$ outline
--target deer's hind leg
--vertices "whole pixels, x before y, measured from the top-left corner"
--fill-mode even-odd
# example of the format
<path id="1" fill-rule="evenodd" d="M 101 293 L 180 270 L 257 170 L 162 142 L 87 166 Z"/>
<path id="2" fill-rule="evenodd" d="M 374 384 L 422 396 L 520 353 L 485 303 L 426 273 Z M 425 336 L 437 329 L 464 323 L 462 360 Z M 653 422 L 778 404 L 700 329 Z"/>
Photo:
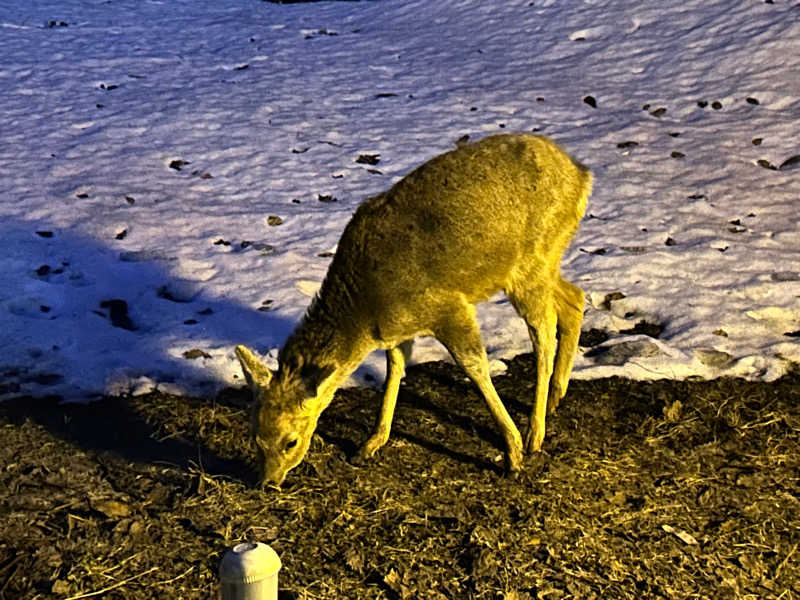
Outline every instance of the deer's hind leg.
<path id="1" fill-rule="evenodd" d="M 460 294 L 455 294 L 442 300 L 437 321 L 433 328 L 433 334 L 448 350 L 456 362 L 479 389 L 496 424 L 504 438 L 506 445 L 505 461 L 507 470 L 512 472 L 520 470 L 523 456 L 522 437 L 498 395 L 492 383 L 489 372 L 489 364 L 485 349 L 482 343 L 474 305 L 470 303 Z"/>
<path id="2" fill-rule="evenodd" d="M 557 329 L 559 337 L 553 374 L 551 378 L 548 398 L 547 411 L 550 415 L 557 407 L 560 400 L 566 393 L 579 340 L 585 300 L 584 291 L 560 277 L 553 293 L 557 316 Z"/>
<path id="3" fill-rule="evenodd" d="M 517 281 L 506 289 L 506 294 L 519 315 L 526 321 L 530 337 L 535 350 L 537 365 L 537 380 L 534 403 L 527 432 L 525 438 L 525 451 L 530 452 L 540 451 L 545 435 L 545 426 L 551 377 L 553 373 L 557 342 L 556 337 L 558 319 L 556 301 L 554 291 L 550 285 L 541 282 L 541 278 L 532 278 L 527 281 Z"/>

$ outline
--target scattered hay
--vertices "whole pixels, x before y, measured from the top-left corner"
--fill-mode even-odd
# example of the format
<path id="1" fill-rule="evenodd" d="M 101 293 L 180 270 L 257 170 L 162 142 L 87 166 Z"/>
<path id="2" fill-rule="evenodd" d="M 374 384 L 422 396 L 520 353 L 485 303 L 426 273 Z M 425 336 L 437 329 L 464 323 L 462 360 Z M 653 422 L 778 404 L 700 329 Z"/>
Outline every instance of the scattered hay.
<path id="1" fill-rule="evenodd" d="M 528 458 L 525 471 L 513 479 L 502 474 L 502 444 L 479 397 L 454 366 L 438 363 L 412 368 L 401 391 L 392 439 L 371 464 L 357 468 L 347 461 L 367 435 L 378 406 L 372 390 L 343 390 L 323 417 L 308 459 L 289 475 L 282 491 L 253 489 L 252 450 L 247 437 L 248 398 L 232 391 L 212 401 L 155 394 L 133 399 L 109 399 L 86 406 L 27 399 L 0 404 L 0 598 L 91 597 L 141 599 L 157 597 L 208 598 L 217 593 L 217 568 L 224 550 L 243 539 L 270 543 L 282 557 L 281 598 L 786 598 L 800 597 L 800 376 L 796 373 L 768 385 L 734 380 L 641 383 L 618 379 L 574 381 L 558 412 L 549 419 L 545 454 Z M 532 396 L 534 361 L 529 354 L 515 359 L 495 384 L 517 422 L 524 425 Z"/>

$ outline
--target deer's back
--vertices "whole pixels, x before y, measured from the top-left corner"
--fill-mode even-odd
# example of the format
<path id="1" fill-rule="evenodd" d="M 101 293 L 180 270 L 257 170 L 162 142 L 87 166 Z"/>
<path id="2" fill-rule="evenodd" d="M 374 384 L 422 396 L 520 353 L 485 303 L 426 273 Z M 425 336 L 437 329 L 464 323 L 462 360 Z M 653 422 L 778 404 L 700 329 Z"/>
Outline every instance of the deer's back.
<path id="1" fill-rule="evenodd" d="M 425 294 L 459 292 L 475 303 L 504 288 L 515 270 L 533 271 L 546 278 L 558 272 L 558 263 L 583 214 L 591 185 L 591 173 L 546 138 L 521 133 L 493 136 L 440 155 L 422 165 L 385 192 L 361 204 L 343 233 L 324 288 L 343 283 L 377 311 L 390 311 Z"/>

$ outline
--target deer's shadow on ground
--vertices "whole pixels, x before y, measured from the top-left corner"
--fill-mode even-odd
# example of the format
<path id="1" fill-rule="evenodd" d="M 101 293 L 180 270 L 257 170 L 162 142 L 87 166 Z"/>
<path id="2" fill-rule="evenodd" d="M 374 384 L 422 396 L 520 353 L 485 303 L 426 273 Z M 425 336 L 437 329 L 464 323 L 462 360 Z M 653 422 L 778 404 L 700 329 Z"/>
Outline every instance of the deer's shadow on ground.
<path id="1" fill-rule="evenodd" d="M 196 470 L 211 476 L 222 476 L 241 481 L 249 486 L 256 483 L 251 457 L 233 447 L 230 452 L 220 453 L 206 439 L 203 431 L 180 424 L 173 428 L 169 414 L 186 414 L 203 406 L 206 412 L 213 411 L 212 404 L 218 409 L 226 405 L 200 399 L 153 394 L 142 398 L 111 398 L 89 403 L 63 403 L 58 397 L 38 398 L 20 398 L 0 403 L 0 412 L 8 423 L 19 423 L 29 420 L 41 425 L 53 434 L 80 449 L 96 456 L 99 462 L 116 461 L 173 467 L 185 472 Z M 233 421 L 230 417 L 223 420 L 232 426 L 231 436 L 241 438 L 248 435 L 246 420 L 243 416 Z M 228 412 L 237 410 L 234 405 Z"/>
<path id="2" fill-rule="evenodd" d="M 409 366 L 401 387 L 388 445 L 395 439 L 401 439 L 434 454 L 448 457 L 464 464 L 504 474 L 502 458 L 505 448 L 505 442 L 492 420 L 477 388 L 465 376 L 459 367 L 447 362 L 434 362 Z M 320 420 L 318 432 L 326 442 L 336 445 L 348 459 L 355 462 L 360 445 L 369 437 L 380 409 L 381 389 L 342 389 Z M 495 378 L 496 385 L 505 391 L 500 396 L 521 431 L 527 427 L 533 397 L 529 380 L 535 382 L 535 369 L 528 364 L 516 369 L 514 380 L 503 377 Z M 381 461 L 382 450 L 372 460 Z"/>

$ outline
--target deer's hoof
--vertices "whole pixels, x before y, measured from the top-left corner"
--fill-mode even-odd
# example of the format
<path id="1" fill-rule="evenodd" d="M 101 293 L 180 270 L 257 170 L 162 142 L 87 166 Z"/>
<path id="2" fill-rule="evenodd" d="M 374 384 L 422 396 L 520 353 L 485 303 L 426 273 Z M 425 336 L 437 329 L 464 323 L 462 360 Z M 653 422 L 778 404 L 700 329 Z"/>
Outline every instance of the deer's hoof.
<path id="1" fill-rule="evenodd" d="M 523 457 L 522 446 L 514 446 L 507 451 L 504 458 L 505 468 L 506 472 L 510 474 L 516 473 L 520 471 L 522 467 Z"/>
<path id="2" fill-rule="evenodd" d="M 354 464 L 362 464 L 373 458 L 380 448 L 384 446 L 387 440 L 381 435 L 372 435 L 359 449 L 357 453 L 353 458 Z"/>
<path id="3" fill-rule="evenodd" d="M 540 451 L 544 441 L 545 433 L 544 427 L 539 428 L 533 427 L 526 432 L 525 447 L 527 453 L 532 454 Z"/>

